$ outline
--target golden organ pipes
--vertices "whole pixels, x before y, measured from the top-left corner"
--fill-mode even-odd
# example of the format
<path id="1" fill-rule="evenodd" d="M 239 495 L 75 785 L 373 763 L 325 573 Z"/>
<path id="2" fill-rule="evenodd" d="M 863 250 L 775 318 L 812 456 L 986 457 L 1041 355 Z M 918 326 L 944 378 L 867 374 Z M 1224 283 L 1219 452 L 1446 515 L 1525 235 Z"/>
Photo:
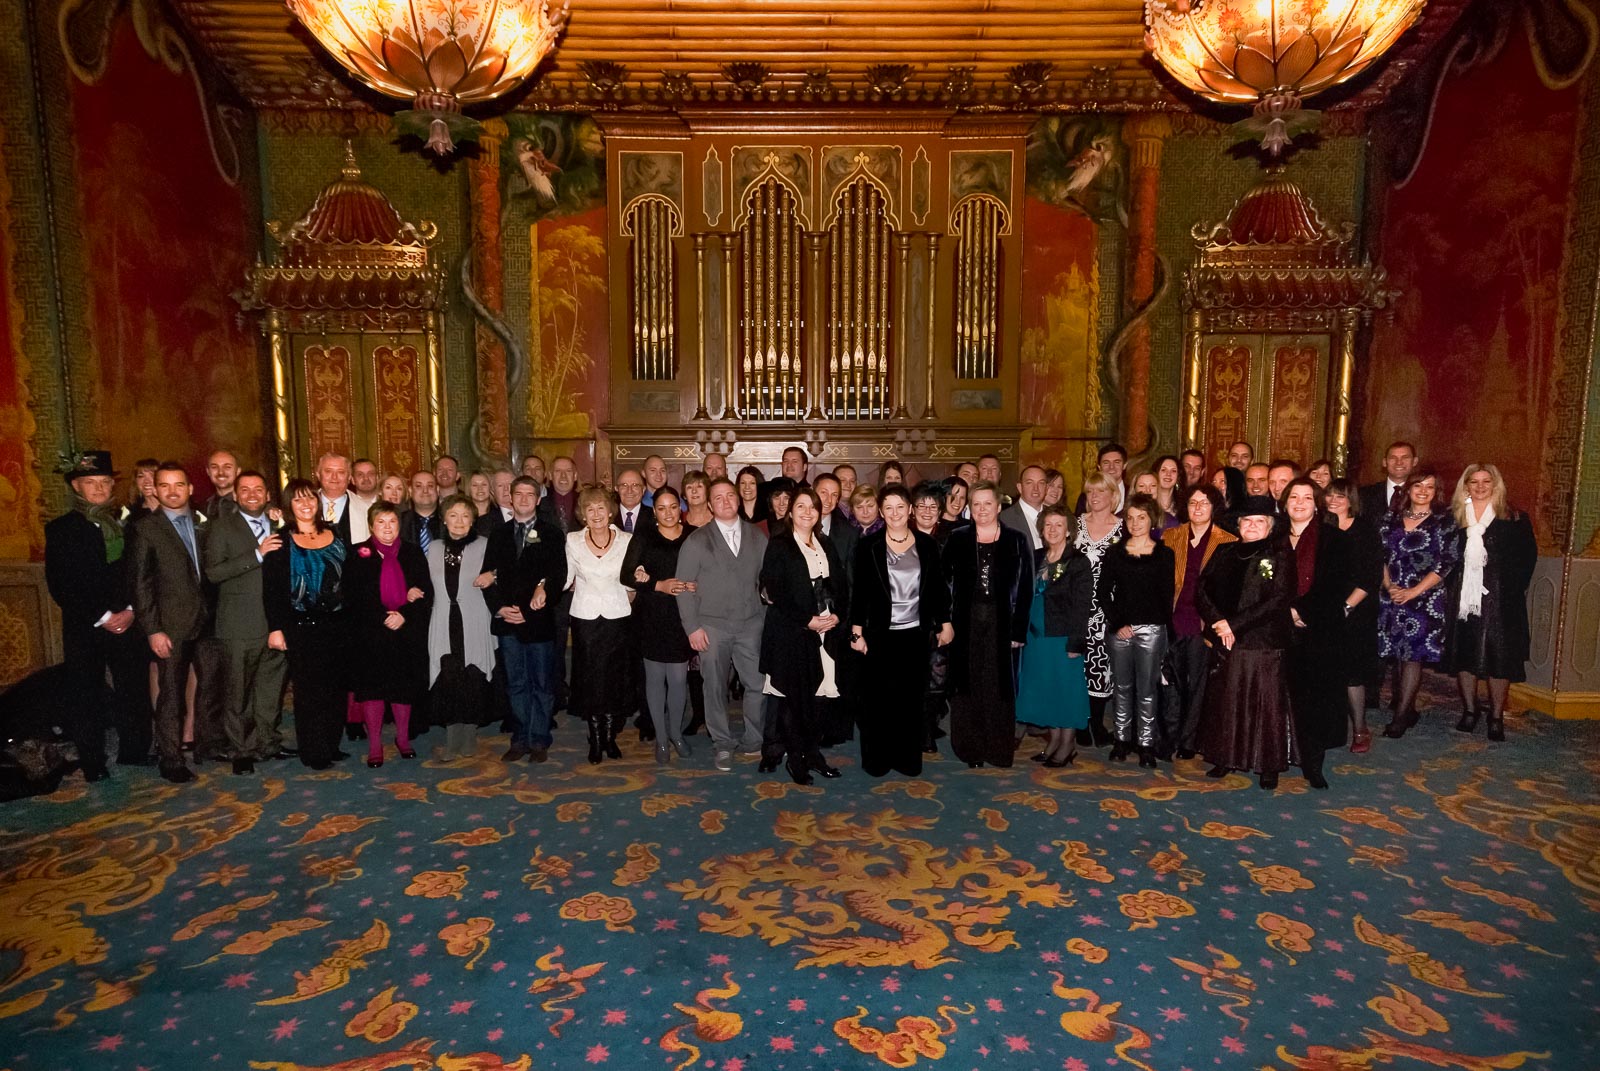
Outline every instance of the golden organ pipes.
<path id="1" fill-rule="evenodd" d="M 958 204 L 953 214 L 952 229 L 957 239 L 955 314 L 955 374 L 958 379 L 992 379 L 998 376 L 1000 289 L 1000 239 L 1006 225 L 1005 208 L 997 198 L 980 194 L 970 196 Z"/>
<path id="2" fill-rule="evenodd" d="M 801 227 L 793 192 L 777 178 L 770 178 L 751 189 L 746 198 L 748 209 L 742 229 L 742 334 L 740 398 L 746 419 L 801 419 L 804 409 L 801 300 Z"/>
<path id="3" fill-rule="evenodd" d="M 890 345 L 891 302 L 890 291 L 892 229 L 888 219 L 886 199 L 879 188 L 864 176 L 844 186 L 836 196 L 837 211 L 828 232 L 829 273 L 829 379 L 826 388 L 826 415 L 833 419 L 881 419 L 889 417 Z"/>
<path id="4" fill-rule="evenodd" d="M 630 323 L 632 339 L 632 377 L 636 380 L 673 380 L 677 375 L 675 324 L 676 296 L 674 234 L 682 228 L 678 210 L 672 202 L 659 196 L 643 196 L 631 203 L 623 216 L 622 234 L 632 237 L 630 253 Z"/>

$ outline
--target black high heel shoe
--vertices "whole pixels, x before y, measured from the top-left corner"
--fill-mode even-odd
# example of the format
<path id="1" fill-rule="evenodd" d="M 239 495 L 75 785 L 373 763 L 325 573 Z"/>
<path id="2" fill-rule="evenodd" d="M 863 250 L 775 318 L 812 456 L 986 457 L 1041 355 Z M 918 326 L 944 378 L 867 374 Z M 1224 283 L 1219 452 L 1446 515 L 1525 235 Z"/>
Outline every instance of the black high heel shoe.
<path id="1" fill-rule="evenodd" d="M 1042 764 L 1047 768 L 1056 769 L 1067 767 L 1073 764 L 1077 756 L 1077 751 L 1075 750 L 1061 760 L 1046 758 L 1042 760 Z"/>
<path id="2" fill-rule="evenodd" d="M 808 757 L 807 767 L 825 779 L 835 779 L 841 777 L 841 771 L 830 766 L 824 757 L 819 752 Z"/>
<path id="3" fill-rule="evenodd" d="M 588 722 L 588 750 L 587 759 L 590 764 L 598 765 L 602 760 L 602 748 L 601 731 L 595 720 L 591 719 Z"/>
<path id="4" fill-rule="evenodd" d="M 1474 732 L 1483 713 L 1482 704 L 1475 701 L 1471 710 L 1463 712 L 1455 727 L 1456 731 L 1470 734 Z"/>
<path id="5" fill-rule="evenodd" d="M 1130 753 L 1130 748 L 1128 744 L 1118 741 L 1113 746 L 1109 756 L 1110 761 L 1117 762 L 1121 762 L 1125 760 Z"/>
<path id="6" fill-rule="evenodd" d="M 1231 772 L 1227 767 L 1220 765 L 1214 765 L 1206 774 L 1207 778 L 1218 779 L 1226 777 Z"/>
<path id="7" fill-rule="evenodd" d="M 1416 725 L 1419 719 L 1418 713 L 1414 709 L 1404 714 L 1396 714 L 1395 718 L 1384 728 L 1382 735 L 1387 738 L 1394 739 L 1399 739 L 1404 737 L 1407 731 Z"/>
<path id="8" fill-rule="evenodd" d="M 1487 722 L 1487 739 L 1492 742 L 1505 742 L 1504 712 L 1496 713 L 1491 711 L 1488 715 Z"/>
<path id="9" fill-rule="evenodd" d="M 791 758 L 785 761 L 786 769 L 794 783 L 804 786 L 813 785 L 813 780 L 805 765 Z"/>
<path id="10" fill-rule="evenodd" d="M 758 772 L 763 774 L 773 772 L 777 769 L 780 759 L 763 757 L 758 764 Z"/>
<path id="11" fill-rule="evenodd" d="M 1262 790 L 1270 791 L 1275 790 L 1278 786 L 1279 776 L 1276 772 L 1260 774 L 1259 785 Z"/>
<path id="12" fill-rule="evenodd" d="M 1158 768 L 1158 764 L 1153 749 L 1146 747 L 1141 747 L 1139 750 L 1139 767 L 1153 769 Z"/>

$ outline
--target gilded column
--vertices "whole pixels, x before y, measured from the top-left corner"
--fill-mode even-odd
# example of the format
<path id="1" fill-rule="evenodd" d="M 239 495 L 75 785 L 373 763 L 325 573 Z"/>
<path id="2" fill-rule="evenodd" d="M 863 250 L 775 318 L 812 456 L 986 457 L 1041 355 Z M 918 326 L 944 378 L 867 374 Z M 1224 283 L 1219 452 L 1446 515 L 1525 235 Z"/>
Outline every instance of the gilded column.
<path id="1" fill-rule="evenodd" d="M 484 122 L 478 156 L 469 163 L 472 234 L 472 272 L 474 288 L 481 304 L 498 318 L 504 313 L 499 152 L 508 129 L 504 121 L 495 117 Z M 498 457 L 506 458 L 510 455 L 509 385 L 507 379 L 507 362 L 504 347 L 486 323 L 475 323 L 475 347 L 480 429 L 483 443 Z"/>
<path id="2" fill-rule="evenodd" d="M 1349 457 L 1349 439 L 1352 414 L 1352 391 L 1356 336 L 1360 322 L 1360 313 L 1354 309 L 1345 309 L 1339 313 L 1338 330 L 1334 340 L 1337 349 L 1335 378 L 1334 419 L 1330 443 L 1333 474 L 1339 477 L 1345 476 Z"/>
<path id="3" fill-rule="evenodd" d="M 708 238 L 707 233 L 695 233 L 693 237 L 696 265 L 697 339 L 697 389 L 698 405 L 693 419 L 700 421 L 709 420 L 706 354 L 707 343 L 706 334 L 706 291 L 707 281 L 705 255 Z"/>
<path id="4" fill-rule="evenodd" d="M 281 311 L 275 309 L 268 312 L 265 328 L 269 341 L 273 388 L 274 434 L 280 487 L 299 475 L 297 456 L 296 430 L 294 426 L 289 344 Z"/>
<path id="5" fill-rule="evenodd" d="M 939 260 L 939 234 L 930 232 L 928 236 L 928 261 L 926 303 L 927 316 L 925 372 L 926 376 L 925 403 L 922 416 L 926 420 L 933 420 L 938 418 L 935 398 L 936 384 L 935 377 L 937 348 L 935 339 L 936 317 L 937 271 Z"/>
<path id="6" fill-rule="evenodd" d="M 724 383 L 724 407 L 720 420 L 738 420 L 740 415 L 738 402 L 740 383 L 736 370 L 737 364 L 736 352 L 738 328 L 735 309 L 734 282 L 736 271 L 735 266 L 739 237 L 735 231 L 721 234 L 721 274 L 724 300 L 722 336 L 725 362 Z"/>
<path id="7" fill-rule="evenodd" d="M 1185 449 L 1198 449 L 1204 451 L 1206 445 L 1201 442 L 1200 415 L 1202 391 L 1204 314 L 1195 309 L 1186 316 L 1186 353 L 1183 379 L 1184 391 L 1182 406 L 1182 444 Z"/>
<path id="8" fill-rule="evenodd" d="M 1161 158 L 1164 141 L 1171 131 L 1171 120 L 1163 114 L 1134 116 L 1125 126 L 1123 136 L 1130 149 L 1131 210 L 1129 228 L 1130 273 L 1128 306 L 1138 308 L 1148 302 L 1155 292 L 1158 200 Z M 1149 448 L 1149 398 L 1151 339 L 1148 317 L 1132 331 L 1123 360 L 1120 438 L 1132 455 L 1140 455 Z"/>
<path id="9" fill-rule="evenodd" d="M 906 380 L 909 369 L 907 343 L 909 332 L 909 273 L 908 269 L 911 235 L 897 231 L 892 236 L 896 262 L 897 311 L 893 327 L 895 362 L 891 377 L 894 399 L 893 420 L 904 420 L 909 418 L 906 402 Z"/>

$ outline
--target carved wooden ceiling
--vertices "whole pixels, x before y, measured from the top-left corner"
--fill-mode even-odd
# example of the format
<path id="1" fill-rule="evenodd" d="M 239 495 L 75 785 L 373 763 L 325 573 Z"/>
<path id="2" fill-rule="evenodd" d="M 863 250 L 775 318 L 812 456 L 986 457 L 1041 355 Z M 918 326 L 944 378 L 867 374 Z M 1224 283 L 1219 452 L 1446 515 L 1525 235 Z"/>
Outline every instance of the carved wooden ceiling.
<path id="1" fill-rule="evenodd" d="M 1143 52 L 1142 0 L 573 0 L 570 24 L 556 54 L 516 102 L 519 107 L 667 107 L 762 102 L 873 105 L 895 103 L 964 107 L 1133 110 L 1187 105 L 1189 98 L 1155 73 Z M 377 99 L 351 82 L 292 19 L 281 0 L 171 0 L 192 33 L 246 98 L 259 107 L 361 107 Z M 1434 0 L 1357 99 L 1369 102 L 1383 95 L 1453 24 L 1467 0 Z"/>

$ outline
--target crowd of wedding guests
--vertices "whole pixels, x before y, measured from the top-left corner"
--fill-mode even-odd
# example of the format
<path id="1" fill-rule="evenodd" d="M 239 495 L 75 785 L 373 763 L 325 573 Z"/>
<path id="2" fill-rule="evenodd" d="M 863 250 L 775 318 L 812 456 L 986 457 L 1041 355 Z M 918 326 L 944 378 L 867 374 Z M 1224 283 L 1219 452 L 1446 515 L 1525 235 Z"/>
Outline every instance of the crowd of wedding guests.
<path id="1" fill-rule="evenodd" d="M 1259 461 L 1243 441 L 1212 471 L 1200 451 L 1162 457 L 1134 476 L 1124 448 L 1109 443 L 1072 504 L 1061 473 L 1030 464 L 1005 489 L 993 455 L 916 484 L 892 461 L 867 485 L 851 464 L 816 473 L 803 449 L 786 449 L 777 478 L 711 453 L 674 488 L 659 456 L 600 485 L 582 485 L 574 459 L 527 457 L 520 470 L 464 474 L 451 456 L 405 478 L 332 454 L 275 494 L 266 477 L 219 450 L 206 466 L 213 497 L 199 505 L 182 464 L 139 460 L 126 503 L 109 454 L 82 453 L 67 471 L 75 508 L 47 526 L 47 581 L 62 610 L 66 660 L 79 694 L 72 731 L 88 781 L 106 777 L 107 710 L 122 764 L 156 764 L 169 781 L 192 780 L 191 762 L 221 760 L 243 775 L 265 760 L 293 758 L 318 771 L 348 756 L 346 742 L 366 740 L 368 766 L 382 766 L 387 724 L 400 757 L 415 758 L 417 735 L 432 729 L 441 758 L 475 756 L 483 726 L 509 730 L 504 762 L 547 760 L 556 715 L 564 709 L 587 725 L 589 762 L 616 758 L 630 718 L 661 764 L 689 758 L 702 725 L 719 771 L 741 754 L 803 782 L 839 776 L 825 752 L 857 736 L 865 773 L 917 776 L 942 737 L 967 766 L 1009 766 L 1029 735 L 1042 739 L 1033 759 L 1059 769 L 1087 745 L 1145 766 L 1203 756 L 1215 777 L 1248 770 L 1268 789 L 1292 766 L 1321 789 L 1327 750 L 1371 748 L 1367 716 L 1389 671 L 1396 677 L 1385 737 L 1401 738 L 1415 723 L 1424 666 L 1456 675 L 1463 707 L 1456 729 L 1503 741 L 1507 687 L 1523 678 L 1529 643 L 1525 596 L 1537 556 L 1531 527 L 1492 464 L 1467 465 L 1451 492 L 1403 441 L 1385 451 L 1385 479 L 1360 488 L 1323 462 Z M 292 688 L 293 737 L 281 717 L 286 684 Z"/>

